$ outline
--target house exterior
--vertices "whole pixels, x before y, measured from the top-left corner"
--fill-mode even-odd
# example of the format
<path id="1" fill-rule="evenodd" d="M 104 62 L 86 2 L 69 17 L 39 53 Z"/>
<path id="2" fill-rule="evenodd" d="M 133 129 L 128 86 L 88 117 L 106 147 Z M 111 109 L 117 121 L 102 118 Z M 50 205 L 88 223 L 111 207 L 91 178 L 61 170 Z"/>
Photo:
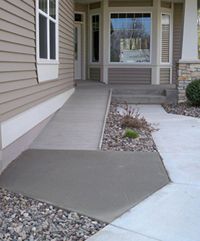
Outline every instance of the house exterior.
<path id="1" fill-rule="evenodd" d="M 89 80 L 99 81 L 112 86 L 146 86 L 163 86 L 178 91 L 177 97 L 179 101 L 185 101 L 185 88 L 191 80 L 200 78 L 200 63 L 199 59 L 200 45 L 199 37 L 200 29 L 200 0 L 194 0 L 70 0 L 1 0 L 0 11 L 0 172 L 24 150 L 28 147 L 57 110 L 68 100 L 75 90 L 75 80 Z"/>

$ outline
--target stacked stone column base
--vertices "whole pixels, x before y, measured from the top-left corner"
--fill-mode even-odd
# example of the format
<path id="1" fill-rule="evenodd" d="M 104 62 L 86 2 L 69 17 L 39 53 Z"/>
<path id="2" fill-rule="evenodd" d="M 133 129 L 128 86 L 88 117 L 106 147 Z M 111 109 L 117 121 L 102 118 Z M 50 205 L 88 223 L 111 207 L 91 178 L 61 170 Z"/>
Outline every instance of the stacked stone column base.
<path id="1" fill-rule="evenodd" d="M 195 80 L 200 79 L 200 63 L 179 63 L 178 66 L 178 101 L 179 103 L 187 101 L 186 94 L 186 89 L 188 84 L 192 82 L 191 81 Z"/>

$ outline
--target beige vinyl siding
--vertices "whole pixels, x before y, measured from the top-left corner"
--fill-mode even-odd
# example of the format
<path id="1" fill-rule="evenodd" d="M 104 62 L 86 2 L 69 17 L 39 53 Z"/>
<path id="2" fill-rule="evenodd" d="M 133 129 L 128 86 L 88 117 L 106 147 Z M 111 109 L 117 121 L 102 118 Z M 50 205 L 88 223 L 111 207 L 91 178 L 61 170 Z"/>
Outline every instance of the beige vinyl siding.
<path id="1" fill-rule="evenodd" d="M 161 85 L 165 85 L 170 84 L 170 80 L 171 72 L 170 68 L 161 68 L 160 71 L 160 83 Z"/>
<path id="2" fill-rule="evenodd" d="M 161 1 L 161 6 L 162 8 L 166 8 L 171 9 L 172 7 L 172 3 L 170 2 L 165 1 Z"/>
<path id="3" fill-rule="evenodd" d="M 98 3 L 93 3 L 89 4 L 89 9 L 91 10 L 101 8 L 101 2 L 96 2 Z"/>
<path id="4" fill-rule="evenodd" d="M 59 78 L 55 80 L 40 84 L 37 82 L 36 56 L 35 9 L 35 1 L 33 0 L 26 1 L 22 0 L 1 0 L 0 11 L 0 84 L 0 121 L 6 120 L 38 104 L 70 89 L 74 86 L 74 49 L 73 42 L 74 20 L 74 8 L 72 0 L 60 0 L 59 15 L 59 60 L 60 64 L 59 69 Z"/>
<path id="5" fill-rule="evenodd" d="M 166 24 L 162 24 L 162 53 L 161 51 L 162 57 L 162 61 L 163 63 L 167 63 L 169 62 L 170 52 L 170 25 Z"/>
<path id="6" fill-rule="evenodd" d="M 153 0 L 123 0 L 125 1 L 117 0 L 109 0 L 109 7 L 125 7 L 123 6 L 130 7 L 142 7 L 144 6 L 149 7 L 153 6 Z"/>
<path id="7" fill-rule="evenodd" d="M 183 32 L 184 8 L 183 3 L 175 3 L 174 6 L 174 17 L 173 36 L 173 74 L 172 81 L 173 79 L 173 84 L 176 84 L 177 82 L 177 64 L 178 62 L 181 58 L 182 50 L 182 46 Z"/>
<path id="8" fill-rule="evenodd" d="M 133 84 L 141 85 L 145 84 L 150 85 L 151 83 L 151 68 L 109 68 L 108 73 L 109 84 Z"/>
<path id="9" fill-rule="evenodd" d="M 88 4 L 83 4 L 75 3 L 75 11 L 78 12 L 87 12 L 88 10 Z"/>
<path id="10" fill-rule="evenodd" d="M 90 80 L 93 80 L 100 81 L 100 68 L 90 68 Z"/>

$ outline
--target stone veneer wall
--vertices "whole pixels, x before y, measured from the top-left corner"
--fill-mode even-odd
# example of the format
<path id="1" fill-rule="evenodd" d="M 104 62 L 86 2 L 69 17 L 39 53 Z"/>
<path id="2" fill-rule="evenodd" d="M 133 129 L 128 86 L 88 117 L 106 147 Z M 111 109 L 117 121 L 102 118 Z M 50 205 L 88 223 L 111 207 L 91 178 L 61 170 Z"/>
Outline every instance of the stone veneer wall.
<path id="1" fill-rule="evenodd" d="M 198 79 L 200 79 L 200 63 L 179 63 L 178 66 L 178 101 L 180 102 L 184 102 L 187 100 L 186 97 L 186 89 L 188 84 L 192 81 Z"/>

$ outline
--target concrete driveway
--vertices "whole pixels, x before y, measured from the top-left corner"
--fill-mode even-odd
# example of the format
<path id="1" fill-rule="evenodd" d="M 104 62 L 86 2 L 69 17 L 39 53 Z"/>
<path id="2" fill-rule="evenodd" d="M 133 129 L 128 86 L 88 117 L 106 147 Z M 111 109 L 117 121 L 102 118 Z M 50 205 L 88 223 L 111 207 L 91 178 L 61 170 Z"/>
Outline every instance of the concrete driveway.
<path id="1" fill-rule="evenodd" d="M 158 123 L 159 130 L 153 134 L 154 139 L 169 175 L 172 181 L 172 183 L 157 192 L 116 220 L 109 226 L 87 241 L 154 241 L 200 241 L 200 119 L 169 114 L 167 114 L 161 106 L 155 105 L 147 105 L 145 106 L 136 106 L 149 122 Z"/>

